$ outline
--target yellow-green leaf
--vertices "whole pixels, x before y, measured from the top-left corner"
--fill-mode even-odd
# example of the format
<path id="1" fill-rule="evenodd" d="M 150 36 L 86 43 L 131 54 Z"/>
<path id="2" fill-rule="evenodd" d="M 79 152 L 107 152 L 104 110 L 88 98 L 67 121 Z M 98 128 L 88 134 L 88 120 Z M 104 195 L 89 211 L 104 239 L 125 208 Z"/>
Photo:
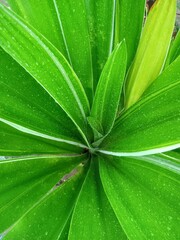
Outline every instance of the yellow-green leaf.
<path id="1" fill-rule="evenodd" d="M 168 51 L 174 26 L 174 24 L 176 13 L 176 0 L 157 0 L 150 12 L 145 25 L 136 55 L 133 63 L 128 75 L 126 84 L 125 99 L 125 105 L 127 109 L 136 102 L 141 96 L 145 90 L 157 77 L 160 73 L 164 65 L 165 61 Z"/>
<path id="2" fill-rule="evenodd" d="M 127 156 L 146 155 L 168 151 L 180 147 L 180 109 L 179 105 L 180 101 L 180 56 L 163 72 L 147 91 L 144 97 L 130 108 L 117 120 L 115 125 L 111 132 L 103 142 L 99 151 L 107 154 L 119 156 Z"/>

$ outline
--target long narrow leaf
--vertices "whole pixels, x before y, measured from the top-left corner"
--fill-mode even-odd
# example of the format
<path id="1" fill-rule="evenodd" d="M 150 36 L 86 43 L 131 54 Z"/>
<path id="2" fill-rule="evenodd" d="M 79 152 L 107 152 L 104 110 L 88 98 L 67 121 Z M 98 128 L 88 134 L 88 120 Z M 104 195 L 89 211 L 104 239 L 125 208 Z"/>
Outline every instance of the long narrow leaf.
<path id="1" fill-rule="evenodd" d="M 116 116 L 118 108 L 124 78 L 126 69 L 126 62 L 127 58 L 125 41 L 118 45 L 109 58 L 102 72 L 95 94 L 90 116 L 98 122 L 102 129 L 95 129 L 104 136 L 109 133 L 114 123 Z M 97 140 L 99 139 L 94 139 Z"/>
<path id="2" fill-rule="evenodd" d="M 68 157 L 50 158 L 38 158 L 14 159 L 0 162 L 1 182 L 0 193 L 0 232 L 3 239 L 34 239 L 38 236 L 39 239 L 58 239 L 65 226 L 65 224 L 71 214 L 73 207 L 84 177 L 86 168 L 81 166 L 75 167 L 87 157 L 83 156 Z M 31 219 L 32 224 L 30 224 L 29 219 Z M 10 181 L 6 181 L 8 177 Z M 53 220 L 53 225 L 51 224 Z"/>
<path id="3" fill-rule="evenodd" d="M 128 156 L 129 155 L 135 156 L 136 155 L 143 155 L 157 153 L 166 151 L 180 147 L 180 111 L 179 104 L 180 82 L 179 65 L 180 67 L 180 57 L 175 64 L 175 61 L 173 68 L 177 70 L 169 77 L 170 72 L 168 67 L 166 76 L 166 70 L 159 78 L 159 82 L 157 79 L 157 87 L 149 94 L 140 101 L 138 102 L 120 117 L 112 131 L 104 141 L 101 147 L 103 150 L 99 151 L 112 155 L 122 156 L 124 155 Z M 155 81 L 154 85 L 156 85 Z"/>
<path id="4" fill-rule="evenodd" d="M 85 93 L 79 80 L 64 57 L 41 35 L 31 27 L 26 24 L 17 16 L 2 5 L 0 5 L 0 19 L 1 17 L 0 25 L 1 33 L 0 38 L 2 47 L 34 77 L 37 81 L 54 99 L 63 109 L 74 122 L 85 139 L 87 135 L 87 127 L 86 116 L 89 115 L 89 104 Z"/>
<path id="5" fill-rule="evenodd" d="M 70 227 L 71 217 L 72 219 L 72 214 L 71 214 L 66 222 L 66 223 L 62 231 L 61 232 L 59 237 L 58 240 L 67 240 L 68 238 L 69 231 Z"/>
<path id="6" fill-rule="evenodd" d="M 176 36 L 171 45 L 169 53 L 167 58 L 165 67 L 166 67 L 174 61 L 180 54 L 180 30 L 179 30 Z"/>
<path id="7" fill-rule="evenodd" d="M 145 0 L 133 1 L 135 0 L 117 0 L 116 3 L 116 9 L 115 40 L 115 45 L 120 42 L 124 39 L 126 40 L 128 56 L 127 65 L 129 67 L 135 55 L 141 34 L 143 21 L 145 9 Z"/>
<path id="8" fill-rule="evenodd" d="M 50 136 L 59 138 L 64 139 L 68 139 L 68 137 L 73 141 L 81 139 L 80 135 L 76 127 L 70 119 L 49 94 L 15 61 L 2 49 L 0 47 L 0 64 L 1 68 L 0 75 L 0 118 L 7 120 L 22 126 L 41 133 L 46 134 Z"/>
<path id="9" fill-rule="evenodd" d="M 111 54 L 113 45 L 114 27 L 115 4 L 115 0 L 85 0 L 87 16 L 88 20 L 89 28 L 90 39 L 92 51 L 93 72 L 94 74 L 94 89 L 95 89 L 99 79 L 100 74 L 107 60 L 109 55 Z"/>
<path id="10" fill-rule="evenodd" d="M 176 83 L 176 82 L 180 81 L 180 56 L 170 64 L 162 73 L 149 87 L 145 92 L 143 95 L 143 97 L 147 97 L 146 96 L 154 93 L 158 91 L 160 91 L 169 86 Z"/>
<path id="11" fill-rule="evenodd" d="M 176 0 L 167 1 L 161 0 L 157 0 L 154 5 L 151 9 L 149 14 L 141 37 L 136 55 L 133 63 L 128 75 L 127 80 L 125 95 L 125 105 L 127 109 L 138 100 L 149 85 L 155 80 L 162 70 L 163 66 L 164 66 L 170 43 L 173 31 L 176 13 Z"/>
<path id="12" fill-rule="evenodd" d="M 64 0 L 58 1 L 60 0 L 54 0 L 54 2 L 61 27 L 64 37 L 69 56 L 70 62 L 77 75 L 81 81 L 82 84 L 91 103 L 92 102 L 93 88 L 93 76 L 91 56 L 90 38 L 89 37 L 87 18 L 85 8 L 84 0 Z"/>
<path id="13" fill-rule="evenodd" d="M 91 165 L 84 182 L 76 203 L 72 218 L 69 234 L 69 240 L 75 240 L 80 239 L 87 240 L 91 239 L 95 240 L 104 239 L 112 240 L 117 239 L 121 239 L 123 240 L 127 238 L 118 222 L 114 213 L 108 201 L 103 189 L 99 176 L 97 164 L 95 163 L 97 159 L 93 159 Z M 111 227 L 106 227 L 110 224 L 111 222 Z"/>
<path id="14" fill-rule="evenodd" d="M 43 35 L 55 46 L 56 46 L 65 57 L 68 57 L 67 52 L 64 41 L 57 15 L 53 1 L 45 0 L 41 1 L 31 0 L 7 0 L 8 3 L 11 9 L 24 19 L 24 20 L 35 28 Z"/>
<path id="15" fill-rule="evenodd" d="M 143 157 L 139 158 L 123 158 L 115 157 L 101 158 L 99 159 L 100 167 L 100 174 L 103 185 L 108 198 L 113 208 L 120 223 L 130 240 L 139 239 L 137 240 L 142 240 L 146 239 L 151 240 L 155 239 L 159 240 L 163 239 L 170 240 L 176 240 L 179 234 L 179 214 L 180 208 L 179 203 L 180 199 L 179 190 L 179 184 L 180 180 L 179 176 L 180 172 L 180 167 L 175 173 L 174 168 L 178 166 L 171 161 L 171 159 L 167 160 L 162 157 L 158 157 L 148 156 L 148 159 Z"/>
<path id="16" fill-rule="evenodd" d="M 16 125 L 13 123 L 0 119 L 0 156 L 8 156 L 27 155 L 32 154 L 30 155 L 39 154 L 55 154 L 71 152 L 72 153 L 78 153 L 82 152 L 82 147 L 84 146 L 77 142 L 71 141 L 69 141 L 65 142 L 64 139 L 55 138 L 47 135 L 43 135 L 38 133 L 38 132 L 27 131 L 27 129 L 24 130 L 21 125 Z"/>

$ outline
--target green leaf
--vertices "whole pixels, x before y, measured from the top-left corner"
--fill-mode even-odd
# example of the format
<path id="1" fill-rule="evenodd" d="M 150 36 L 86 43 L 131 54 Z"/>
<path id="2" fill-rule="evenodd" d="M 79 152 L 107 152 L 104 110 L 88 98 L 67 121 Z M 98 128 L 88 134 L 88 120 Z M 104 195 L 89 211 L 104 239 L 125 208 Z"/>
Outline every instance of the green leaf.
<path id="1" fill-rule="evenodd" d="M 160 167 L 164 169 L 166 169 L 179 175 L 180 173 L 180 154 L 178 152 L 174 151 L 168 151 L 170 152 L 162 153 L 158 154 L 149 156 L 143 156 L 143 159 L 147 162 L 151 163 Z M 138 157 L 136 157 L 136 159 L 141 159 Z"/>
<path id="2" fill-rule="evenodd" d="M 178 148 L 173 151 L 171 151 L 164 153 L 159 154 L 163 156 L 163 157 L 167 156 L 168 157 L 172 160 L 173 160 L 178 163 L 180 163 L 180 150 L 179 152 L 180 148 Z"/>
<path id="3" fill-rule="evenodd" d="M 54 137 L 62 139 L 67 140 L 78 142 L 78 138 L 80 141 L 81 139 L 80 135 L 77 129 L 73 123 L 66 114 L 44 89 L 15 61 L 2 49 L 0 47 L 0 64 L 1 68 L 0 75 L 0 87 L 1 91 L 0 98 L 0 118 L 7 120 L 20 125 L 27 128 L 35 131 L 41 133 Z"/>
<path id="4" fill-rule="evenodd" d="M 148 88 L 145 92 L 144 91 L 143 97 L 145 97 L 148 95 L 153 94 L 158 91 L 160 91 L 167 87 L 171 85 L 176 84 L 176 82 L 180 81 L 180 56 L 176 58 L 177 59 L 173 61 L 159 76 Z"/>
<path id="5" fill-rule="evenodd" d="M 113 44 L 114 28 L 115 2 L 115 0 L 85 0 L 87 16 L 89 28 L 90 41 L 91 45 L 92 59 L 93 68 L 94 80 L 94 89 L 95 89 L 99 79 L 99 77 L 104 66 L 108 58 L 112 51 Z"/>
<path id="6" fill-rule="evenodd" d="M 110 132 L 113 126 L 117 113 L 121 92 L 122 87 L 126 69 L 126 62 L 127 58 L 125 41 L 124 41 L 116 47 L 112 54 L 109 58 L 103 70 L 99 81 L 97 87 L 92 107 L 90 116 L 100 123 L 100 126 L 102 126 L 103 131 L 98 128 L 97 131 L 101 133 L 105 136 Z M 99 139 L 94 139 L 97 140 Z"/>
<path id="7" fill-rule="evenodd" d="M 73 121 L 76 125 L 86 141 L 88 129 L 86 117 L 89 115 L 89 104 L 83 88 L 79 80 L 64 57 L 46 39 L 31 27 L 26 24 L 17 16 L 2 5 L 0 5 L 0 14 L 1 19 L 0 23 L 1 35 L 0 34 L 1 45 L 12 57 L 30 73 L 37 81 L 53 98 L 62 108 Z"/>
<path id="8" fill-rule="evenodd" d="M 93 158 L 91 164 L 91 165 L 84 182 L 76 203 L 75 208 L 73 212 L 69 234 L 69 240 L 75 240 L 80 239 L 87 240 L 91 239 L 96 240 L 101 240 L 106 239 L 110 240 L 119 239 L 127 239 L 127 238 L 120 226 L 114 213 L 109 203 L 105 194 L 99 177 L 98 166 L 96 163 L 97 159 Z M 108 227 L 110 223 L 112 227 Z"/>
<path id="9" fill-rule="evenodd" d="M 180 148 L 178 148 L 174 150 L 175 152 L 180 153 Z"/>
<path id="10" fill-rule="evenodd" d="M 72 0 L 54 0 L 54 2 L 65 41 L 67 49 L 70 62 L 77 75 L 81 81 L 82 84 L 91 103 L 92 102 L 93 88 L 93 76 L 91 56 L 91 51 L 89 34 L 88 27 L 86 12 L 84 0 L 78 0 L 80 1 Z"/>
<path id="11" fill-rule="evenodd" d="M 36 239 L 37 237 L 40 239 L 58 239 L 65 226 L 66 222 L 71 214 L 76 198 L 85 175 L 85 168 L 80 164 L 77 168 L 76 166 L 81 162 L 87 159 L 86 155 L 82 156 L 77 156 L 72 157 L 65 156 L 55 158 L 49 157 L 48 158 L 12 159 L 0 162 L 1 167 L 0 170 L 1 174 L 0 203 L 1 203 L 0 212 L 1 220 L 0 229 L 3 239 Z"/>
<path id="12" fill-rule="evenodd" d="M 68 57 L 67 52 L 64 41 L 62 32 L 61 31 L 60 24 L 58 20 L 58 17 L 56 12 L 54 3 L 53 1 L 45 0 L 41 1 L 31 0 L 7 0 L 8 3 L 11 9 L 24 19 L 24 20 L 35 28 L 43 35 L 55 46 L 59 49 L 62 54 L 67 58 Z"/>
<path id="13" fill-rule="evenodd" d="M 161 0 L 157 0 L 154 5 L 151 9 L 149 14 L 144 28 L 142 34 L 137 51 L 135 58 L 128 75 L 126 84 L 125 99 L 125 107 L 128 108 L 132 105 L 138 100 L 149 85 L 155 80 L 162 70 L 165 62 L 169 47 L 174 27 L 174 23 L 176 14 L 176 0 L 167 1 Z"/>
<path id="14" fill-rule="evenodd" d="M 93 117 L 89 116 L 87 119 L 89 124 L 90 124 L 91 127 L 94 133 L 94 139 L 101 139 L 103 136 L 103 129 L 101 124 L 99 120 Z"/>
<path id="15" fill-rule="evenodd" d="M 129 67 L 135 55 L 138 45 L 141 33 L 144 15 L 145 9 L 145 0 L 133 1 L 135 0 L 117 0 L 116 3 L 116 11 L 115 32 L 115 45 L 120 42 L 124 39 L 126 40 L 128 56 L 127 62 L 127 66 Z"/>
<path id="16" fill-rule="evenodd" d="M 60 238 L 59 236 L 58 240 L 67 240 L 68 238 L 69 231 L 71 219 L 72 217 L 72 213 L 69 217 L 69 219 L 67 221 L 65 226 L 64 227 L 62 232 L 61 233 Z"/>
<path id="17" fill-rule="evenodd" d="M 179 30 L 175 38 L 172 42 L 169 53 L 168 52 L 168 56 L 167 58 L 165 67 L 166 67 L 174 61 L 180 54 L 180 32 Z"/>
<path id="18" fill-rule="evenodd" d="M 102 144 L 100 152 L 112 155 L 121 156 L 136 156 L 152 154 L 170 150 L 180 147 L 180 110 L 179 106 L 180 80 L 180 75 L 179 73 L 172 75 L 170 79 L 166 78 L 166 73 L 163 73 L 159 80 L 162 83 L 164 79 L 164 86 L 158 83 L 159 87 L 157 90 L 146 96 L 139 101 L 119 118 L 115 126 L 112 131 L 107 137 Z M 171 83 L 168 84 L 166 83 L 171 80 Z M 177 65 L 175 64 L 175 68 L 177 69 Z M 167 74 L 169 71 L 167 68 Z M 178 63 L 179 66 L 179 60 Z"/>
<path id="19" fill-rule="evenodd" d="M 3 122 L 1 118 L 0 121 L 0 156 L 12 156 L 32 154 L 39 154 L 43 153 L 46 154 L 50 154 L 69 153 L 67 152 L 76 153 L 81 153 L 82 151 L 82 147 L 85 148 L 85 146 L 77 142 L 65 142 L 60 139 L 51 137 L 47 135 L 39 134 L 38 136 L 37 132 L 30 131 L 29 129 L 22 129 L 22 126 L 17 125 L 13 124 L 10 122 Z"/>
<path id="20" fill-rule="evenodd" d="M 179 217 L 180 205 L 179 184 L 180 180 L 179 176 L 180 172 L 180 167 L 169 159 L 168 161 L 162 157 L 152 156 L 147 157 L 131 158 L 116 157 L 100 158 L 99 162 L 100 164 L 100 174 L 104 189 L 111 204 L 122 227 L 130 240 L 139 239 L 137 240 L 146 239 L 151 240 L 155 239 L 159 240 L 163 239 L 170 240 L 176 240 L 179 235 Z M 178 167 L 178 172 L 173 169 Z"/>

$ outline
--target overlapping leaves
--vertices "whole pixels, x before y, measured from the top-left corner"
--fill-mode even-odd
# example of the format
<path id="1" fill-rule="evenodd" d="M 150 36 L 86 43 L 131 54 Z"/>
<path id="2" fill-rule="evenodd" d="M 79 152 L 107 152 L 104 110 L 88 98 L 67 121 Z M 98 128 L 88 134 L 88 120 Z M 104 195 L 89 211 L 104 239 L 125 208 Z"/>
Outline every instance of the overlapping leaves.
<path id="1" fill-rule="evenodd" d="M 39 4 L 36 0 L 16 1 L 8 0 L 9 5 L 14 12 L 0 5 L 0 35 L 1 53 L 0 90 L 0 156 L 15 156 L 0 161 L 0 239 L 88 239 L 177 239 L 179 232 L 178 224 L 179 218 L 179 187 L 180 157 L 179 152 L 159 153 L 180 147 L 180 76 L 179 33 L 171 46 L 166 61 L 175 15 L 175 0 L 169 1 L 158 0 L 151 12 L 143 30 L 142 25 L 144 13 L 145 0 L 137 2 L 132 0 L 74 1 L 45 0 Z M 132 93 L 138 85 L 138 99 Z M 161 70 L 166 60 L 164 71 Z M 146 89 L 152 81 L 152 85 Z M 160 19 L 158 23 L 157 15 Z"/>

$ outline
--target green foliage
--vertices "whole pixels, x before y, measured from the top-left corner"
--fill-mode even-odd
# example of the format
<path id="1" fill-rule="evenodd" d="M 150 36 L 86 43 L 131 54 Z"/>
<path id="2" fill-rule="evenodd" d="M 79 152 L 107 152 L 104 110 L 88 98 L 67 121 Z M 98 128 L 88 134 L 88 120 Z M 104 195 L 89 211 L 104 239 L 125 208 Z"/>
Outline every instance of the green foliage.
<path id="1" fill-rule="evenodd" d="M 121 42 L 123 43 L 117 45 L 117 46 L 109 58 L 107 62 L 104 67 L 97 86 L 91 111 L 90 117 L 99 122 L 99 127 L 92 125 L 92 120 L 90 124 L 94 130 L 95 129 L 104 137 L 110 132 L 113 126 L 117 114 L 120 97 L 126 68 L 126 49 L 125 42 Z M 95 141 L 98 140 L 95 134 Z"/>
<path id="2" fill-rule="evenodd" d="M 175 20 L 176 0 L 157 0 L 143 24 L 145 1 L 123 0 L 49 0 L 38 1 L 34 0 L 8 0 L 10 9 L 0 4 L 0 156 L 7 156 L 0 161 L 0 239 L 6 240 L 56 240 L 87 240 L 111 240 L 128 239 L 132 240 L 157 239 L 177 240 L 180 234 L 179 229 L 180 196 L 179 192 L 180 170 L 180 90 L 180 79 L 179 32 L 170 45 Z"/>
<path id="3" fill-rule="evenodd" d="M 174 25 L 176 10 L 176 0 L 169 1 L 156 1 L 150 12 L 146 21 L 138 47 L 137 52 L 127 77 L 126 88 L 125 102 L 126 108 L 130 107 L 133 104 L 140 98 L 144 91 L 157 77 L 161 72 L 163 67 L 170 43 L 171 38 Z"/>

